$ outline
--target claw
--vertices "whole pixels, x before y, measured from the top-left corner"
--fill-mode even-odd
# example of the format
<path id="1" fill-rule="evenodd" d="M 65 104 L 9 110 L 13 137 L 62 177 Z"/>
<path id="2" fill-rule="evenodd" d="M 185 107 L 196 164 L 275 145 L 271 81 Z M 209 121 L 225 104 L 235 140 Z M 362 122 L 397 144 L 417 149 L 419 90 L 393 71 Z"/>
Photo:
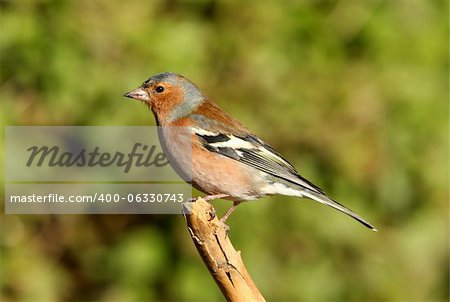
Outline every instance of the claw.
<path id="1" fill-rule="evenodd" d="M 192 198 L 188 198 L 187 201 L 188 202 L 194 202 L 199 198 L 197 197 L 190 197 Z"/>

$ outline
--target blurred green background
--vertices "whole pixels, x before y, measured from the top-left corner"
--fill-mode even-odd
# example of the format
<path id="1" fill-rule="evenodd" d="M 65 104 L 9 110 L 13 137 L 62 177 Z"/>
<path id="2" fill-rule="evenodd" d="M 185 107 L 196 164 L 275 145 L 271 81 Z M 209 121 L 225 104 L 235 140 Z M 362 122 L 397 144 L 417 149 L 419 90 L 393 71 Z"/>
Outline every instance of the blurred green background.
<path id="1" fill-rule="evenodd" d="M 371 232 L 346 216 L 306 199 L 272 197 L 241 205 L 230 218 L 231 238 L 260 289 L 268 301 L 447 301 L 449 288 L 448 223 L 448 1 L 405 0 L 293 1 L 230 1 L 190 0 L 150 1 L 74 0 L 70 1 L 20 0 L 2 1 L 0 5 L 1 115 L 4 125 L 154 125 L 154 118 L 142 104 L 121 96 L 155 73 L 167 71 L 181 73 L 199 85 L 204 92 L 281 152 L 303 175 L 374 224 L 380 232 Z M 222 296 L 194 248 L 181 215 L 1 215 L 1 301 L 222 301 Z M 225 201 L 215 201 L 216 207 L 221 214 L 230 204 Z"/>

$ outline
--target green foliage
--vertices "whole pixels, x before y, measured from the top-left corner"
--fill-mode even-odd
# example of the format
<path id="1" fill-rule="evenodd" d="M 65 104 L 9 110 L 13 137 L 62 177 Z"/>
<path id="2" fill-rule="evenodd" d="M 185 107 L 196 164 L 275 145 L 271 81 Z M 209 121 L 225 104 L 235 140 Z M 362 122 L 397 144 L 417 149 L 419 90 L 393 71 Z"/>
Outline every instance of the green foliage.
<path id="1" fill-rule="evenodd" d="M 372 233 L 345 216 L 307 200 L 273 197 L 241 205 L 230 218 L 231 236 L 259 287 L 269 301 L 446 301 L 449 289 L 448 268 L 448 58 L 447 5 L 445 1 L 253 1 L 172 0 L 168 1 L 54 0 L 2 0 L 0 4 L 0 43 L 2 120 L 5 125 L 149 125 L 155 122 L 145 107 L 120 96 L 154 74 L 166 71 L 180 72 L 195 82 L 220 105 L 273 145 L 307 177 L 374 224 L 380 232 Z M 181 216 L 147 215 L 62 215 L 56 216 L 2 215 L 1 241 L 2 301 L 175 301 L 222 300 L 221 295 L 191 243 Z M 226 210 L 226 202 L 216 201 L 219 211 Z"/>

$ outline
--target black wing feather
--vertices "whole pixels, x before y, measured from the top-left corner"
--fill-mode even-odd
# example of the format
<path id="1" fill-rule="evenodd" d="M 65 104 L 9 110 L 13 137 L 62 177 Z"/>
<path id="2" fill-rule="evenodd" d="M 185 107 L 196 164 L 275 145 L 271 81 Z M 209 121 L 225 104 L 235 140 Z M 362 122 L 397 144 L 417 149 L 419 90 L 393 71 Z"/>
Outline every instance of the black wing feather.
<path id="1" fill-rule="evenodd" d="M 290 163 L 286 160 L 275 150 L 268 144 L 256 137 L 251 135 L 241 136 L 232 136 L 221 133 L 212 135 L 200 134 L 195 134 L 202 139 L 203 146 L 210 151 L 215 152 L 246 164 L 271 175 L 321 194 L 325 194 L 324 191 L 300 175 Z M 252 144 L 253 148 L 238 148 L 226 147 L 214 146 L 214 144 L 230 141 L 233 137 Z"/>

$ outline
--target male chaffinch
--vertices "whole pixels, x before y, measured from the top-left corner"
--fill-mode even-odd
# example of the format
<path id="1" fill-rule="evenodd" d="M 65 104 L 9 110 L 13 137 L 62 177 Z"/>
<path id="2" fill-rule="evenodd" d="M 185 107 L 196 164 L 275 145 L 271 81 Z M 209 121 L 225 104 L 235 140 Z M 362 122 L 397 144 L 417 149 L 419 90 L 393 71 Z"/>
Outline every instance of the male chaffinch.
<path id="1" fill-rule="evenodd" d="M 183 76 L 173 73 L 161 73 L 150 78 L 137 88 L 125 94 L 124 96 L 142 101 L 152 110 L 159 128 L 159 138 L 170 163 L 179 174 L 192 176 L 192 186 L 207 194 L 206 200 L 221 198 L 232 200 L 233 205 L 221 220 L 225 221 L 240 202 L 257 199 L 269 195 L 279 194 L 283 195 L 309 198 L 338 210 L 352 217 L 370 229 L 377 231 L 372 225 L 346 207 L 325 195 L 324 191 L 300 175 L 291 164 L 269 145 L 252 133 L 241 123 L 232 117 L 204 95 L 197 86 Z M 189 131 L 181 132 L 163 131 L 168 126 L 182 126 Z M 185 150 L 193 150 L 191 154 Z"/>

